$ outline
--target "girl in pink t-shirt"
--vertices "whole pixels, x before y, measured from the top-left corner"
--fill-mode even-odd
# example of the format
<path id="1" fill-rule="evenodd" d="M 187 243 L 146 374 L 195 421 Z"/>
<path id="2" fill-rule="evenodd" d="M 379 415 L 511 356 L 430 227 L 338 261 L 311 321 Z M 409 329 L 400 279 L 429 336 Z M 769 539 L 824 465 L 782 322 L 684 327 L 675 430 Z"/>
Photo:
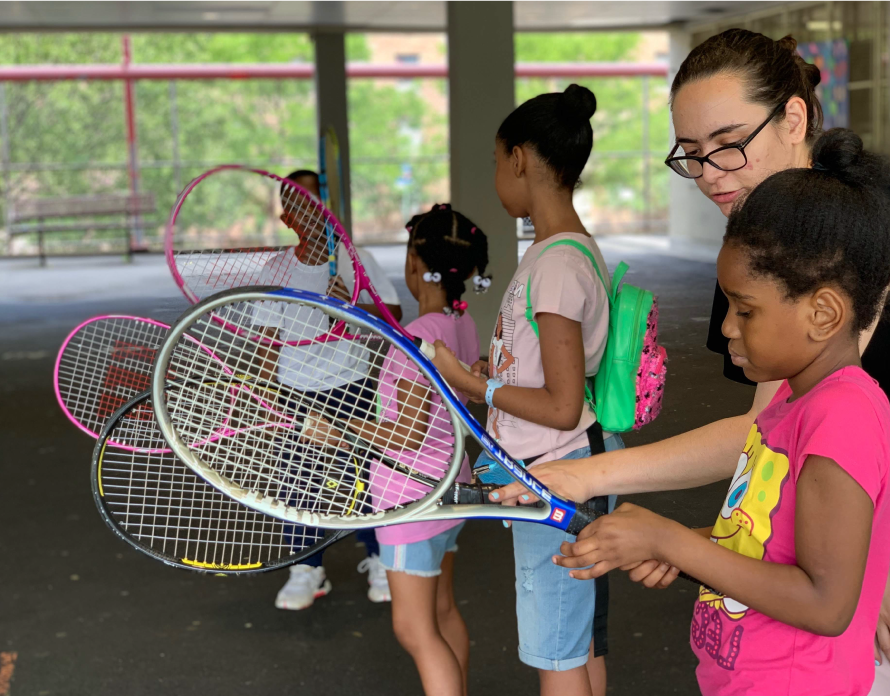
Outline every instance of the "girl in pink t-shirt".
<path id="1" fill-rule="evenodd" d="M 454 601 L 452 586 L 454 555 L 463 521 L 414 522 L 376 529 L 381 562 L 386 570 L 392 598 L 393 629 L 398 640 L 414 659 L 425 692 L 461 696 L 466 693 L 469 642 L 466 627 Z M 480 293 L 490 285 L 490 278 L 484 275 L 488 260 L 487 238 L 476 225 L 448 205 L 436 205 L 429 212 L 414 217 L 407 225 L 409 237 L 405 269 L 406 285 L 419 304 L 419 317 L 405 327 L 414 336 L 447 345 L 461 361 L 470 364 L 477 361 L 481 353 L 476 326 L 462 298 L 469 278 Z M 390 434 L 401 426 L 412 427 L 417 421 L 419 409 L 428 409 L 428 429 L 436 434 L 425 442 L 444 443 L 453 438 L 452 424 L 437 394 L 427 399 L 429 382 L 398 350 L 392 350 L 384 361 L 378 390 L 380 411 L 378 423 L 353 422 L 350 426 L 373 442 L 380 436 L 387 455 L 422 473 L 442 476 L 444 466 L 441 453 L 426 444 L 418 450 L 392 448 Z M 371 466 L 370 487 L 371 503 L 382 510 L 426 496 L 430 491 L 390 468 L 379 464 Z M 469 461 L 465 458 L 457 481 L 470 481 Z"/>
<path id="2" fill-rule="evenodd" d="M 890 162 L 862 150 L 862 140 L 850 131 L 834 128 L 815 142 L 812 169 L 790 169 L 766 178 L 730 216 L 718 262 L 718 281 L 730 304 L 722 326 L 733 362 L 754 382 L 785 380 L 770 404 L 760 413 L 750 431 L 716 524 L 708 530 L 690 530 L 629 503 L 590 525 L 553 560 L 580 578 L 597 577 L 616 567 L 637 570 L 648 565 L 653 576 L 664 576 L 663 564 L 690 574 L 702 580 L 691 626 L 691 645 L 699 660 L 697 678 L 704 695 L 865 696 L 874 680 L 873 642 L 890 561 L 890 405 L 883 391 L 861 368 L 858 338 L 879 316 L 890 280 Z"/>
<path id="3" fill-rule="evenodd" d="M 624 447 L 618 435 L 603 433 L 585 399 L 585 376 L 597 374 L 608 336 L 609 308 L 607 291 L 594 269 L 595 262 L 606 280 L 610 277 L 595 241 L 587 232 L 573 205 L 573 192 L 592 150 L 593 134 L 590 122 L 597 100 L 589 89 L 572 84 L 562 93 L 541 94 L 519 106 L 500 124 L 495 143 L 495 186 L 502 205 L 513 218 L 530 216 L 535 228 L 535 243 L 527 250 L 505 291 L 489 348 L 489 360 L 477 364 L 475 374 L 464 372 L 448 352 L 440 349 L 434 362 L 452 387 L 476 400 L 488 403 L 488 431 L 510 455 L 530 466 L 553 460 L 590 457 L 592 448 L 611 450 Z M 571 694 L 605 695 L 605 670 L 607 602 L 606 579 L 597 583 L 577 583 L 549 561 L 562 542 L 575 537 L 557 528 L 519 521 L 513 525 L 519 659 L 538 670 L 542 695 Z M 485 453 L 474 466 L 483 482 L 504 483 L 513 480 Z M 607 508 L 613 501 L 603 498 L 595 503 Z"/>

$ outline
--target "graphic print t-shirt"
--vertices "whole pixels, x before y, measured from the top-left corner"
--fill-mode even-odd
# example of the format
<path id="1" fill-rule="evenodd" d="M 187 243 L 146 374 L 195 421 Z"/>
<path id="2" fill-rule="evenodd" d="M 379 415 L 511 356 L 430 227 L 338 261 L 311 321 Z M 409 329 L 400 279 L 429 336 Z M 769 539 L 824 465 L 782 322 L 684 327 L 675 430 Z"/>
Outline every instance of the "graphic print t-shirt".
<path id="1" fill-rule="evenodd" d="M 280 346 L 279 375 L 283 382 L 302 391 L 326 391 L 366 377 L 365 360 L 367 353 L 360 345 L 342 341 L 301 346 Z M 330 279 L 329 264 L 309 265 L 301 263 L 296 257 L 292 248 L 272 257 L 264 266 L 258 283 L 262 285 L 275 285 L 322 294 L 326 293 Z M 283 340 L 310 339 L 323 334 L 330 328 L 330 322 L 325 314 L 320 311 L 288 304 L 284 321 L 271 321 L 274 313 L 261 310 L 273 308 L 265 303 L 254 319 L 255 326 L 274 326 L 282 330 L 278 336 Z M 386 304 L 399 304 L 396 290 L 381 268 L 367 251 L 357 250 L 372 283 Z M 350 294 L 355 286 L 354 274 L 347 252 L 340 247 L 338 271 Z M 358 303 L 371 303 L 371 297 L 364 290 L 358 297 Z"/>
<path id="2" fill-rule="evenodd" d="M 890 566 L 890 507 L 886 504 L 890 455 L 890 403 L 875 381 L 858 367 L 846 367 L 827 378 L 802 397 L 789 403 L 793 393 L 786 381 L 752 427 L 727 496 L 712 532 L 712 541 L 746 556 L 774 563 L 795 564 L 795 515 L 797 482 L 808 455 L 831 458 L 865 490 L 874 505 L 873 526 L 865 576 L 858 606 L 849 628 L 839 637 L 819 636 L 776 621 L 729 597 L 700 589 L 691 627 L 691 645 L 699 660 L 697 676 L 703 695 L 855 696 L 867 694 L 874 678 L 873 644 L 880 606 Z M 843 511 L 824 511 L 830 516 Z"/>
<path id="3" fill-rule="evenodd" d="M 539 339 L 525 317 L 527 285 L 531 275 L 532 306 L 537 318 L 542 313 L 556 314 L 581 323 L 585 355 L 585 373 L 590 376 L 596 373 L 604 353 L 609 321 L 608 297 L 587 255 L 570 245 L 561 245 L 542 251 L 559 240 L 570 239 L 589 247 L 607 283 L 607 266 L 594 240 L 582 234 L 561 233 L 528 247 L 504 295 L 489 349 L 489 375 L 509 385 L 536 388 L 545 386 Z M 540 456 L 535 464 L 556 459 L 587 445 L 586 430 L 596 421 L 592 411 L 584 406 L 579 424 L 571 431 L 560 431 L 526 421 L 493 408 L 488 411 L 487 430 L 510 455 L 518 459 Z"/>
<path id="4" fill-rule="evenodd" d="M 450 419 L 438 396 L 434 394 L 431 399 L 428 432 L 431 438 L 418 452 L 407 450 L 386 452 L 389 456 L 411 468 L 437 479 L 442 477 L 451 462 L 442 453 L 452 450 L 454 435 Z M 405 326 L 408 332 L 431 343 L 441 339 L 464 363 L 473 364 L 479 357 L 479 339 L 475 323 L 469 314 L 447 316 L 439 313 L 428 313 Z M 379 463 L 374 463 L 371 471 L 370 486 L 372 501 L 381 509 L 419 499 L 430 491 L 427 487 L 411 481 L 406 477 Z M 400 379 L 428 385 L 426 378 L 399 351 L 391 350 L 382 368 L 379 389 L 382 419 L 396 422 L 399 416 L 397 384 Z M 378 528 L 376 534 L 379 543 L 390 545 L 406 544 L 429 539 L 459 524 L 460 520 L 409 523 Z M 465 455 L 457 481 L 470 482 L 469 459 Z M 462 402 L 466 404 L 466 397 L 459 395 Z"/>

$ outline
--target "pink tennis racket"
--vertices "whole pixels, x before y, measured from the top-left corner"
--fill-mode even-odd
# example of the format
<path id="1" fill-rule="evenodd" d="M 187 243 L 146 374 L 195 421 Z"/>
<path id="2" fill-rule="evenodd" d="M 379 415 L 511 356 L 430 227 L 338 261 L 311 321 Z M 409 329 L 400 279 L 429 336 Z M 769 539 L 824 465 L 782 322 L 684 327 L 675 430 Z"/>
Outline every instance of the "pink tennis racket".
<path id="1" fill-rule="evenodd" d="M 263 170 L 237 165 L 221 165 L 197 177 L 182 192 L 169 217 L 165 239 L 165 255 L 174 279 L 188 300 L 194 303 L 220 291 L 258 285 L 294 288 L 337 298 L 355 305 L 362 291 L 366 292 L 384 320 L 393 327 L 404 333 L 374 287 L 350 238 L 338 220 L 309 192 L 292 182 Z M 346 338 L 346 328 L 342 321 L 327 327 L 313 338 L 287 342 L 288 345 L 302 345 Z"/>
<path id="2" fill-rule="evenodd" d="M 111 416 L 125 403 L 150 387 L 151 370 L 157 350 L 166 338 L 169 328 L 166 324 L 141 317 L 108 315 L 91 318 L 77 326 L 65 339 L 58 353 L 54 370 L 54 389 L 59 404 L 67 418 L 86 434 L 95 439 Z"/>
<path id="3" fill-rule="evenodd" d="M 120 407 L 150 388 L 151 373 L 157 351 L 168 334 L 169 326 L 155 320 L 137 317 L 108 315 L 95 317 L 80 324 L 66 337 L 57 356 L 54 372 L 54 390 L 63 413 L 81 430 L 95 440 L 111 417 Z M 188 335 L 183 345 L 190 357 L 201 363 L 215 362 L 223 374 L 233 374 L 209 349 Z M 134 450 L 142 446 L 137 443 L 110 439 L 107 443 L 121 449 Z M 230 430 L 225 429 L 208 435 L 209 440 L 233 435 Z M 243 402 L 239 394 L 232 393 L 232 404 Z M 171 373 L 170 378 L 176 379 L 177 375 Z M 259 404 L 268 410 L 268 404 Z"/>

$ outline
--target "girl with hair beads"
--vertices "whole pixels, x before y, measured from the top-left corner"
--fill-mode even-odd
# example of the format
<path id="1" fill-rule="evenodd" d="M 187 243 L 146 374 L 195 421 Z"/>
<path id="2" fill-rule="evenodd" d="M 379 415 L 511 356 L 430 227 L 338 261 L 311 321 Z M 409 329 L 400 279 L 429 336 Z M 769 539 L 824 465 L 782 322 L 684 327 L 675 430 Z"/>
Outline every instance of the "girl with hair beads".
<path id="1" fill-rule="evenodd" d="M 721 324 L 732 360 L 754 382 L 780 381 L 778 391 L 751 427 L 724 505 L 713 528 L 705 536 L 629 503 L 591 524 L 553 560 L 579 578 L 597 577 L 614 568 L 632 568 L 650 559 L 687 571 L 717 591 L 702 587 L 694 611 L 690 640 L 700 663 L 696 674 L 703 694 L 866 695 L 874 678 L 871 649 L 890 562 L 890 507 L 887 502 L 890 461 L 890 403 L 878 384 L 861 367 L 859 338 L 880 313 L 890 279 L 890 163 L 862 150 L 862 139 L 847 130 L 833 129 L 814 144 L 812 169 L 789 169 L 765 179 L 730 216 L 718 262 L 718 282 L 730 305 Z"/>
<path id="2" fill-rule="evenodd" d="M 597 246 L 584 227 L 573 206 L 573 193 L 593 146 L 591 122 L 597 100 L 589 89 L 572 84 L 562 93 L 541 94 L 519 106 L 501 124 L 495 142 L 497 195 L 512 218 L 531 217 L 535 231 L 535 243 L 527 250 L 505 294 L 491 343 L 490 360 L 475 365 L 475 375 L 465 372 L 450 353 L 440 347 L 435 363 L 455 389 L 489 405 L 488 431 L 508 453 L 527 464 L 589 456 L 593 447 L 600 451 L 624 447 L 619 437 L 597 430 L 594 411 L 585 402 L 585 376 L 596 374 L 605 349 L 609 319 L 608 296 L 594 264 L 608 283 L 608 270 Z M 513 526 L 520 660 L 538 669 L 542 694 L 604 695 L 605 675 L 607 584 L 577 583 L 549 561 L 561 543 L 575 537 L 543 525 L 517 522 Z M 475 465 L 485 481 L 500 482 L 506 474 L 485 454 Z M 608 500 L 599 500 L 605 510 Z"/>
<path id="3" fill-rule="evenodd" d="M 454 558 L 463 521 L 437 521 L 402 524 L 376 529 L 381 562 L 386 570 L 392 598 L 392 618 L 395 636 L 416 663 L 426 695 L 459 696 L 466 694 L 469 642 L 466 627 L 454 601 L 452 585 Z M 409 237 L 404 276 L 409 290 L 419 304 L 419 317 L 404 328 L 414 336 L 444 344 L 467 364 L 477 361 L 480 353 L 477 329 L 462 297 L 470 278 L 476 292 L 484 292 L 491 280 L 484 275 L 488 260 L 487 238 L 476 225 L 448 205 L 435 205 L 429 212 L 414 217 L 408 224 Z M 381 416 L 377 423 L 354 421 L 349 426 L 364 438 L 387 449 L 387 455 L 412 468 L 423 472 L 424 462 L 442 456 L 434 450 L 391 449 L 401 427 L 413 427 L 420 419 L 428 421 L 428 428 L 452 429 L 437 395 L 429 399 L 428 381 L 395 350 L 386 359 L 380 374 L 391 376 L 379 385 Z M 414 484 L 405 479 L 397 488 L 406 491 L 399 500 L 392 501 L 393 480 L 402 476 L 382 465 L 370 471 L 370 494 L 375 504 L 387 490 L 387 505 L 411 501 Z M 469 461 L 465 458 L 457 481 L 470 481 Z M 420 488 L 417 498 L 426 492 Z"/>

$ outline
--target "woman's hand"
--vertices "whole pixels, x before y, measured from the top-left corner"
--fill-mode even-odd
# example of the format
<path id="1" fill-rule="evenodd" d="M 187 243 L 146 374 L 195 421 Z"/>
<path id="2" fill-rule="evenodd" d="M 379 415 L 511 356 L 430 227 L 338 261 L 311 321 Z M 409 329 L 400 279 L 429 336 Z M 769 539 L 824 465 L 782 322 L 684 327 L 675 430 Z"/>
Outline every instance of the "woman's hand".
<path id="1" fill-rule="evenodd" d="M 577 579 L 588 579 L 600 577 L 612 569 L 631 566 L 653 559 L 661 559 L 663 538 L 674 523 L 650 511 L 632 504 L 624 503 L 612 513 L 602 516 L 583 529 L 574 543 L 564 542 L 561 546 L 562 556 L 553 556 L 553 563 L 571 569 L 570 576 Z"/>
<path id="2" fill-rule="evenodd" d="M 576 460 L 559 460 L 536 464 L 531 470 L 532 475 L 550 490 L 563 498 L 577 502 L 585 502 L 599 493 L 594 488 L 590 463 L 592 458 Z M 490 500 L 507 505 L 528 504 L 536 501 L 537 497 L 517 481 L 493 492 L 489 496 Z"/>
<path id="3" fill-rule="evenodd" d="M 464 393 L 467 397 L 476 401 L 484 401 L 486 382 L 485 378 L 480 375 L 474 375 L 463 368 L 453 351 L 446 346 L 441 340 L 436 340 L 434 345 L 436 349 L 436 354 L 432 361 L 448 384 L 457 391 Z"/>

